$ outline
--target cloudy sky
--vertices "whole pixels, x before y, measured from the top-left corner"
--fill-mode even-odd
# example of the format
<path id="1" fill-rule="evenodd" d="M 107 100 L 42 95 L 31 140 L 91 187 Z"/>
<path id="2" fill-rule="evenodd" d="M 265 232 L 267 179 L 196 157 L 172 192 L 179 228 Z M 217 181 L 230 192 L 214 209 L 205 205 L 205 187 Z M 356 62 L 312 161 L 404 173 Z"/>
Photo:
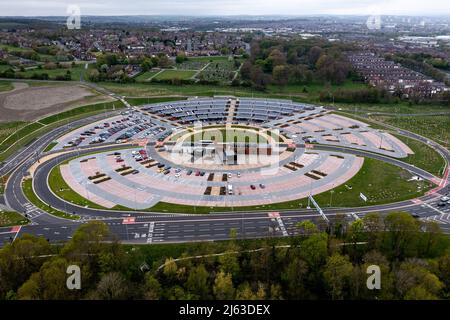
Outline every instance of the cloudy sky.
<path id="1" fill-rule="evenodd" d="M 81 13 L 87 15 L 157 15 L 166 14 L 173 15 L 268 15 L 272 14 L 289 15 L 338 14 L 378 14 L 409 15 L 450 15 L 450 1 L 446 0 L 320 0 L 132 0 L 126 1 L 120 0 L 0 0 L 0 16 L 30 16 L 55 15 L 62 16 L 66 15 L 68 5 L 78 5 L 81 9 Z"/>

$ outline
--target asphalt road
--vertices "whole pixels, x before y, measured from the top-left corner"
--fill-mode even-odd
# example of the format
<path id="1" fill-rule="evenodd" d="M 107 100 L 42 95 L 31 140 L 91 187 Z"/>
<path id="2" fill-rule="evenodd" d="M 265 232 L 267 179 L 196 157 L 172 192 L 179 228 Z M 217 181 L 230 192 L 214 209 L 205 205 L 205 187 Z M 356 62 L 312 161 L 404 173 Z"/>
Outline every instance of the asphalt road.
<path id="1" fill-rule="evenodd" d="M 275 215 L 269 212 L 232 212 L 220 214 L 200 215 L 186 215 L 162 213 L 116 212 L 105 210 L 95 210 L 78 206 L 62 201 L 49 190 L 47 183 L 47 176 L 53 166 L 76 154 L 88 153 L 89 149 L 81 149 L 58 157 L 41 165 L 35 173 L 34 186 L 36 194 L 45 202 L 50 204 L 54 208 L 81 216 L 81 220 L 73 221 L 57 218 L 33 206 L 24 196 L 21 187 L 21 180 L 28 169 L 35 161 L 35 155 L 40 155 L 46 145 L 65 132 L 68 128 L 60 127 L 41 137 L 12 157 L 1 170 L 0 174 L 10 173 L 4 197 L 7 204 L 15 210 L 27 216 L 32 222 L 28 226 L 9 228 L 0 228 L 0 243 L 11 241 L 25 233 L 29 233 L 47 238 L 51 242 L 69 240 L 78 226 L 91 220 L 103 220 L 118 239 L 126 243 L 159 243 L 228 240 L 231 228 L 237 230 L 238 238 L 255 238 L 275 236 L 290 236 L 296 233 L 295 224 L 305 219 L 320 222 L 322 218 L 314 209 L 307 209 L 280 212 Z M 447 180 L 436 193 L 411 201 L 361 208 L 324 208 L 324 212 L 331 221 L 338 215 L 345 214 L 345 218 L 350 221 L 361 217 L 368 213 L 377 212 L 407 211 L 425 220 L 436 220 L 446 233 L 450 233 L 450 208 L 441 209 L 435 205 L 440 195 L 450 192 Z M 398 160 L 361 151 L 345 149 L 345 152 L 371 157 L 394 164 L 427 179 L 433 179 L 434 176 L 422 170 Z M 450 152 L 443 147 L 418 135 L 391 127 L 402 135 L 428 143 L 437 150 L 450 162 Z M 77 126 L 95 121 L 94 117 L 77 121 Z M 339 147 L 317 146 L 328 150 L 343 151 Z M 106 150 L 110 147 L 100 147 L 97 151 Z M 96 116 L 102 118 L 104 114 Z"/>

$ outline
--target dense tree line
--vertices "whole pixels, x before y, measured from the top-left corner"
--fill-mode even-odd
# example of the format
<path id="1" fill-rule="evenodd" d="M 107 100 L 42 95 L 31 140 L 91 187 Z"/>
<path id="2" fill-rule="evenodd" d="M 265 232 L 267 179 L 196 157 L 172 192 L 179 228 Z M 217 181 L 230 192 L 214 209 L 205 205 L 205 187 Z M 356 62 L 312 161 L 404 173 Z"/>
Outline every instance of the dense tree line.
<path id="1" fill-rule="evenodd" d="M 343 50 L 352 50 L 351 46 L 338 43 L 333 43 L 318 39 L 308 40 L 297 39 L 293 40 L 265 39 L 252 42 L 250 58 L 244 63 L 241 69 L 241 76 L 243 80 L 248 82 L 258 89 L 263 89 L 270 83 L 279 85 L 294 84 L 328 83 L 337 84 L 342 84 L 345 80 L 351 76 L 351 67 L 343 55 Z"/>
<path id="2" fill-rule="evenodd" d="M 62 246 L 51 246 L 45 239 L 27 235 L 4 247 L 0 252 L 0 298 L 5 299 L 281 299 L 430 299 L 449 298 L 450 288 L 450 240 L 440 232 L 438 225 L 418 221 L 406 213 L 394 213 L 383 217 L 377 214 L 371 214 L 348 225 L 338 218 L 330 227 L 318 226 L 306 220 L 298 225 L 299 235 L 286 239 L 268 239 L 257 242 L 233 240 L 225 243 L 208 243 L 191 245 L 193 249 L 183 254 L 177 259 L 169 258 L 163 247 L 156 245 L 144 247 L 126 247 L 114 241 L 106 225 L 100 222 L 91 222 L 80 227 L 71 240 Z M 70 290 L 66 289 L 67 265 L 81 266 L 82 290 Z M 367 275 L 366 270 L 369 265 L 378 265 L 381 271 L 381 290 L 370 291 L 366 285 Z M 219 246 L 222 254 L 210 255 L 217 252 Z M 234 230 L 230 236 L 237 236 Z"/>

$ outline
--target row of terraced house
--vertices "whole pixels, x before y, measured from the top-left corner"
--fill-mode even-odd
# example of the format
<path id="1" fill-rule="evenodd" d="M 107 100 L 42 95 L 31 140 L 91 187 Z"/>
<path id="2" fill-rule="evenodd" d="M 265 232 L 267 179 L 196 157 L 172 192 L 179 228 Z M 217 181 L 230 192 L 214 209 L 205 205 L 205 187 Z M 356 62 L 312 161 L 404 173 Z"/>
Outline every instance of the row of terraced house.
<path id="1" fill-rule="evenodd" d="M 372 52 L 359 52 L 347 54 L 347 58 L 359 75 L 370 85 L 377 87 L 381 87 L 386 89 L 392 93 L 399 92 L 406 96 L 415 96 L 430 97 L 450 89 L 444 84 L 436 81 L 420 73 L 404 67 L 392 61 L 388 61 Z"/>

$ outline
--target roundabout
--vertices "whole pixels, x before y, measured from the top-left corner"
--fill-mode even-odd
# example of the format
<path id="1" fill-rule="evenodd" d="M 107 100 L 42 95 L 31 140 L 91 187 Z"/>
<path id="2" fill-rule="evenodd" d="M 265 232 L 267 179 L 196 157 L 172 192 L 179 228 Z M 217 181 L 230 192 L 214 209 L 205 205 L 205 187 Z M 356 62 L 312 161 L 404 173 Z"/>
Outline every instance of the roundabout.
<path id="1" fill-rule="evenodd" d="M 21 190 L 21 177 L 26 171 L 15 171 L 8 182 L 6 200 L 10 206 L 32 218 L 33 224 L 22 229 L 40 229 L 38 234 L 47 235 L 49 230 L 39 226 L 41 219 L 50 220 L 55 226 L 66 226 L 64 234 L 70 233 L 70 227 L 92 219 L 105 221 L 122 240 L 133 242 L 148 241 L 148 233 L 134 231 L 147 228 L 150 222 L 176 227 L 176 230 L 164 231 L 159 240 L 152 235 L 152 241 L 186 241 L 228 238 L 230 229 L 237 228 L 241 237 L 257 237 L 266 235 L 267 226 L 277 221 L 271 214 L 280 215 L 287 225 L 283 228 L 277 225 L 279 237 L 295 233 L 295 223 L 306 219 L 319 222 L 323 218 L 314 210 L 305 210 L 307 197 L 314 196 L 330 219 L 342 215 L 351 220 L 367 213 L 401 210 L 424 210 L 430 214 L 433 210 L 425 210 L 423 204 L 434 200 L 439 192 L 446 192 L 448 175 L 442 179 L 403 161 L 413 152 L 407 145 L 391 133 L 373 128 L 363 122 L 330 112 L 322 107 L 295 103 L 283 100 L 232 98 L 205 98 L 148 105 L 98 120 L 72 131 L 58 134 L 56 147 L 39 164 L 31 160 L 23 165 L 30 168 L 32 190 L 42 204 L 30 203 Z M 392 195 L 374 188 L 372 193 L 364 191 L 368 199 L 365 204 L 352 189 L 360 186 L 368 171 L 381 169 L 391 174 L 398 170 L 402 188 L 410 190 L 402 195 Z M 343 206 L 355 209 L 335 208 L 327 199 L 334 196 L 344 198 L 347 192 L 358 200 Z M 54 220 L 46 211 L 54 210 L 80 217 L 80 221 Z M 220 214 L 198 215 L 217 211 L 230 211 L 225 218 Z M 384 163 L 393 167 L 389 171 L 373 164 Z M 63 241 L 60 230 L 49 238 Z M 224 230 L 214 231 L 215 224 Z M 76 141 L 77 145 L 72 147 L 70 141 Z M 432 193 L 426 192 L 435 187 Z"/>

